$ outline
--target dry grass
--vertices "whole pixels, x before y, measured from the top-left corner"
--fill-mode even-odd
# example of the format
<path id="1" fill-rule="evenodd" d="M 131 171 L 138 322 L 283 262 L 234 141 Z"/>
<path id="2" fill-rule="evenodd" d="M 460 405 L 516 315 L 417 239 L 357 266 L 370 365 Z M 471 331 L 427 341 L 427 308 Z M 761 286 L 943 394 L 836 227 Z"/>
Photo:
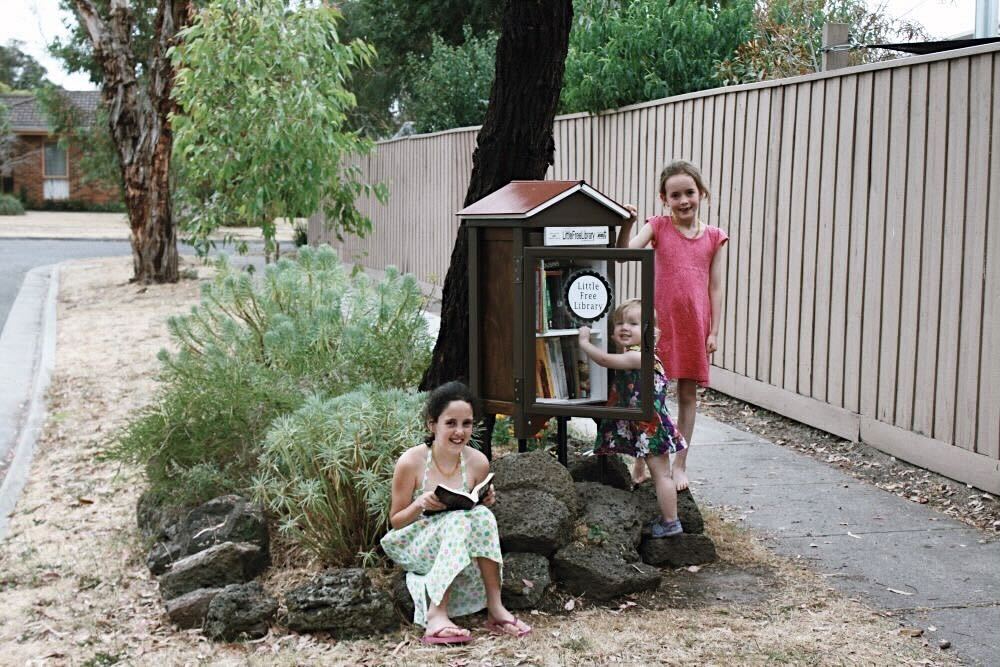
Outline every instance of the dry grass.
<path id="1" fill-rule="evenodd" d="M 950 664 L 949 655 L 931 651 L 917 639 L 901 637 L 896 622 L 832 591 L 819 577 L 799 565 L 776 557 L 745 532 L 707 511 L 707 529 L 716 542 L 722 562 L 699 571 L 667 572 L 660 591 L 598 607 L 576 599 L 570 612 L 561 601 L 528 617 L 536 631 L 524 641 L 479 635 L 472 645 L 448 649 L 423 647 L 411 626 L 375 640 L 340 642 L 328 637 L 291 634 L 279 629 L 257 643 L 211 645 L 195 631 L 177 632 L 165 621 L 156 583 L 145 568 L 134 521 L 134 508 L 142 482 L 139 472 L 94 460 L 107 436 L 153 394 L 156 350 L 167 344 L 164 322 L 168 315 L 183 310 L 197 298 L 197 282 L 141 288 L 128 284 L 129 258 L 70 264 L 63 272 L 60 301 L 57 366 L 50 395 L 51 414 L 37 450 L 30 481 L 13 516 L 10 536 L 0 547 L 0 664 L 102 665 L 115 663 L 161 665 L 444 664 L 452 666 L 538 664 Z M 309 568 L 271 571 L 263 583 L 273 591 L 281 591 L 309 576 Z M 467 619 L 476 628 L 482 618 Z"/>

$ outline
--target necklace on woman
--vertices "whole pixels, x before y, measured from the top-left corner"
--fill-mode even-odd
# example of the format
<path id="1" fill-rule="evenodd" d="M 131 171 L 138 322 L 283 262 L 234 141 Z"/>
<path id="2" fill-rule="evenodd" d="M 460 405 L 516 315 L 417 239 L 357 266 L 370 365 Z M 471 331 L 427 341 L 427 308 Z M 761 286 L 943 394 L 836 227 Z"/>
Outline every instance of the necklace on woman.
<path id="1" fill-rule="evenodd" d="M 445 472 L 439 464 L 437 459 L 432 451 L 431 455 L 434 465 L 438 470 L 446 479 L 450 479 L 458 470 L 460 466 L 461 462 L 461 454 L 458 459 L 452 468 L 450 473 Z"/>

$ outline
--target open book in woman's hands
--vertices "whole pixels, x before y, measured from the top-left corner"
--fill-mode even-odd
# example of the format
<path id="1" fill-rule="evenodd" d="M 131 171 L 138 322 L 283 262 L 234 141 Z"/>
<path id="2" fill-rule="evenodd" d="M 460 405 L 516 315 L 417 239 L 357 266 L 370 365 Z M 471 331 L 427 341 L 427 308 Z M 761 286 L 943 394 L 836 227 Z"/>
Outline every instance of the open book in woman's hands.
<path id="1" fill-rule="evenodd" d="M 426 512 L 430 514 L 455 510 L 469 510 L 479 504 L 486 495 L 494 477 L 494 473 L 491 472 L 469 492 L 459 490 L 440 484 L 436 488 L 435 495 L 440 502 L 446 505 L 446 509 Z"/>

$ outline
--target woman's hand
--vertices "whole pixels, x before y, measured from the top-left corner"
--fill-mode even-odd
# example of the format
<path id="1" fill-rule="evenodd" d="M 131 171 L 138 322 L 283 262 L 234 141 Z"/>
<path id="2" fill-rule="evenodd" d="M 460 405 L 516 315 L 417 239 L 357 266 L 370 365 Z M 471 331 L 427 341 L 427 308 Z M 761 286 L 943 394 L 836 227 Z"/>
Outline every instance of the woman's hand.
<path id="1" fill-rule="evenodd" d="M 633 204 L 625 204 L 624 207 L 630 214 L 629 221 L 633 221 L 637 219 L 638 213 L 636 206 Z"/>
<path id="2" fill-rule="evenodd" d="M 708 355 L 712 354 L 718 349 L 717 340 L 717 336 L 714 334 L 709 334 L 706 340 L 706 350 Z"/>
<path id="3" fill-rule="evenodd" d="M 580 326 L 578 332 L 578 341 L 581 343 L 590 343 L 591 328 L 587 326 Z"/>
<path id="4" fill-rule="evenodd" d="M 432 511 L 438 511 L 446 509 L 446 505 L 439 500 L 433 491 L 427 491 L 416 498 L 415 502 L 420 506 L 423 512 Z"/>
<path id="5" fill-rule="evenodd" d="M 482 498 L 481 503 L 486 506 L 490 507 L 494 505 L 496 501 L 494 486 L 491 484 L 488 489 L 486 495 Z"/>

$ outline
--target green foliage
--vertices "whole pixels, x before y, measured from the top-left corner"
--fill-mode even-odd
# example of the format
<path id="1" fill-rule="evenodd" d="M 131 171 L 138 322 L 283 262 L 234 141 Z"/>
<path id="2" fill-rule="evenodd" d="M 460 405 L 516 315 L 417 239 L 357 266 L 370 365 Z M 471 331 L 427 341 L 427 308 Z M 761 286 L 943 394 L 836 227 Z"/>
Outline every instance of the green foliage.
<path id="1" fill-rule="evenodd" d="M 249 220 L 261 226 L 269 249 L 275 236 L 274 218 L 306 217 L 323 208 L 339 239 L 342 232 L 363 235 L 371 228 L 371 222 L 353 204 L 358 197 L 373 195 L 384 202 L 385 188 L 360 182 L 360 170 L 348 161 L 371 150 L 373 144 L 344 129 L 347 112 L 356 104 L 347 87 L 355 70 L 367 66 L 374 54 L 370 46 L 359 40 L 342 44 L 338 35 L 339 12 L 332 7 L 303 5 L 290 9 L 284 0 L 217 0 L 209 4 L 181 34 L 182 43 L 171 52 L 177 74 L 173 94 L 183 113 L 172 117 L 181 186 L 196 203 L 186 208 L 190 213 L 181 224 L 200 248 L 206 248 L 209 233 L 233 219 Z"/>
<path id="2" fill-rule="evenodd" d="M 83 200 L 73 199 L 66 199 L 64 200 L 50 200 L 34 201 L 30 202 L 29 208 L 33 210 L 53 211 L 112 212 L 118 212 L 125 213 L 126 209 L 122 201 L 118 201 L 106 203 L 96 203 Z"/>
<path id="3" fill-rule="evenodd" d="M 31 56 L 22 51 L 23 42 L 16 40 L 9 40 L 6 45 L 0 45 L 0 84 L 7 86 L 11 90 L 30 90 L 49 83 L 47 77 L 46 69 Z"/>
<path id="4" fill-rule="evenodd" d="M 854 44 L 903 42 L 928 39 L 927 33 L 918 25 L 887 16 L 884 7 L 872 8 L 863 0 L 760 0 L 754 11 L 753 35 L 729 57 L 719 64 L 716 76 L 724 86 L 808 74 L 821 70 L 822 27 L 825 22 L 847 23 Z M 851 66 L 898 57 L 893 52 L 869 49 L 858 49 L 850 52 L 849 61 Z"/>
<path id="5" fill-rule="evenodd" d="M 91 81 L 99 87 L 103 81 L 103 71 L 93 56 L 93 47 L 84 26 L 77 19 L 74 0 L 60 0 L 59 5 L 62 15 L 74 18 L 63 21 L 68 33 L 65 38 L 57 38 L 49 45 L 49 53 L 63 61 L 66 71 L 70 73 L 81 72 L 87 73 Z M 152 56 L 152 48 L 155 38 L 155 20 L 159 0 L 129 0 L 127 5 L 130 10 L 129 15 L 133 22 L 131 48 L 137 62 L 143 65 L 140 75 L 146 70 Z M 109 17 L 110 0 L 94 0 L 93 3 L 102 17 Z"/>
<path id="6" fill-rule="evenodd" d="M 562 112 L 598 111 L 714 87 L 719 83 L 713 78 L 717 62 L 730 56 L 740 44 L 750 37 L 754 0 L 733 0 L 729 2 L 702 2 L 698 0 L 676 0 L 672 2 L 657 0 L 575 0 L 574 5 L 574 26 L 571 32 L 561 102 Z"/>
<path id="7" fill-rule="evenodd" d="M 342 565 L 357 564 L 365 552 L 372 552 L 387 529 L 393 467 L 400 454 L 421 441 L 427 429 L 422 420 L 423 394 L 397 389 L 381 390 L 367 385 L 350 393 L 330 399 L 311 398 L 295 413 L 276 420 L 263 442 L 260 470 L 254 481 L 254 496 L 279 518 L 279 530 L 329 564 Z"/>
<path id="8" fill-rule="evenodd" d="M 408 58 L 410 89 L 404 104 L 404 114 L 413 121 L 417 132 L 433 132 L 457 127 L 477 125 L 483 123 L 488 105 L 495 67 L 495 56 L 498 34 L 488 33 L 481 37 L 474 36 L 471 29 L 466 27 L 464 43 L 454 46 L 447 44 L 441 36 L 433 36 L 430 54 L 425 57 L 410 54 Z"/>
<path id="9" fill-rule="evenodd" d="M 308 224 L 298 221 L 293 226 L 293 242 L 296 247 L 301 247 L 308 244 Z"/>
<path id="10" fill-rule="evenodd" d="M 122 173 L 118 154 L 109 130 L 107 114 L 102 105 L 94 117 L 88 119 L 83 111 L 72 103 L 63 90 L 53 85 L 40 87 L 36 92 L 38 102 L 54 134 L 60 136 L 59 145 L 66 149 L 71 142 L 79 148 L 81 157 L 78 163 L 83 183 L 95 181 L 116 186 L 121 190 Z M 116 204 L 115 210 L 125 210 Z M 62 209 L 67 210 L 85 210 L 81 209 Z"/>
<path id="11" fill-rule="evenodd" d="M 10 216 L 13 215 L 24 215 L 24 210 L 23 205 L 19 199 L 13 196 L 6 194 L 0 194 L 0 215 Z"/>
<path id="12" fill-rule="evenodd" d="M 363 273 L 351 275 L 330 247 L 300 249 L 298 262 L 283 259 L 268 268 L 258 281 L 221 261 L 217 276 L 203 287 L 201 303 L 187 315 L 170 318 L 168 326 L 176 353 L 161 352 L 161 384 L 155 400 L 119 433 L 109 455 L 113 458 L 144 464 L 153 492 L 181 501 L 199 502 L 224 492 L 245 491 L 258 467 L 259 448 L 274 419 L 298 410 L 311 396 L 337 396 L 366 383 L 379 388 L 416 386 L 430 358 L 431 342 L 423 315 L 425 301 L 413 277 L 388 268 L 384 280 L 376 285 Z"/>
<path id="13" fill-rule="evenodd" d="M 462 45 L 470 34 L 479 38 L 499 30 L 503 4 L 488 0 L 348 0 L 340 4 L 345 16 L 345 32 L 352 37 L 362 38 L 373 45 L 379 55 L 370 74 L 358 81 L 354 90 L 358 99 L 358 107 L 351 112 L 350 126 L 360 130 L 367 136 L 380 138 L 390 136 L 407 120 L 412 120 L 405 109 L 400 109 L 401 102 L 405 107 L 404 93 L 420 83 L 423 73 L 407 67 L 411 58 L 424 59 L 431 54 L 435 38 L 452 47 Z"/>

